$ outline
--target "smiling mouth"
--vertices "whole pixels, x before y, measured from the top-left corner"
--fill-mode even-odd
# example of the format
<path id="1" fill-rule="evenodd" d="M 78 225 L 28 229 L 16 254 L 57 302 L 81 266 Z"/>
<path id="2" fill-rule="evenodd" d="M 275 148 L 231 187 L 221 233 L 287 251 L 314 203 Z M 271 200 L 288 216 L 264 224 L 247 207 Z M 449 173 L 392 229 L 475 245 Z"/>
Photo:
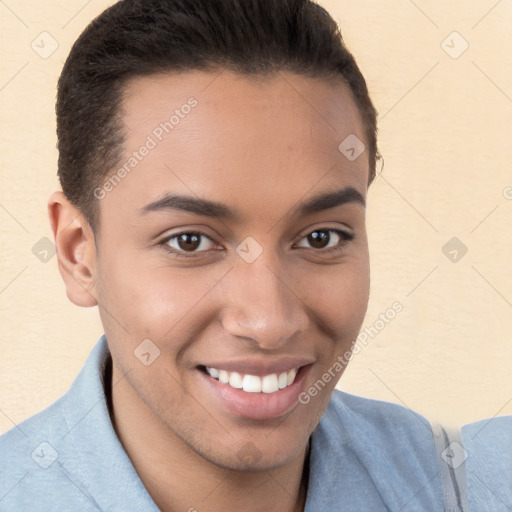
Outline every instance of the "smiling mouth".
<path id="1" fill-rule="evenodd" d="M 265 393 L 270 394 L 275 393 L 292 385 L 298 373 L 302 367 L 291 369 L 287 371 L 260 376 L 235 372 L 229 372 L 225 370 L 220 370 L 210 367 L 203 367 L 203 370 L 211 377 L 221 383 L 248 393 Z"/>

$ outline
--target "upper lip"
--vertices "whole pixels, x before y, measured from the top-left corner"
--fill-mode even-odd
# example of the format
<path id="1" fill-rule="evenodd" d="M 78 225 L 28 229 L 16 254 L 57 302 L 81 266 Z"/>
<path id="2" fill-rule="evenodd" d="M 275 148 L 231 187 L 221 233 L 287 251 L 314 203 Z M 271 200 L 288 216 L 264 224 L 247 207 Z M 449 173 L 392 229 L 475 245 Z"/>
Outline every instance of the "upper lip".
<path id="1" fill-rule="evenodd" d="M 230 372 L 237 372 L 241 374 L 248 374 L 257 376 L 261 376 L 288 371 L 292 369 L 297 369 L 303 366 L 314 363 L 313 359 L 305 357 L 282 357 L 282 358 L 265 361 L 253 359 L 222 361 L 218 361 L 201 365 L 207 367 Z"/>

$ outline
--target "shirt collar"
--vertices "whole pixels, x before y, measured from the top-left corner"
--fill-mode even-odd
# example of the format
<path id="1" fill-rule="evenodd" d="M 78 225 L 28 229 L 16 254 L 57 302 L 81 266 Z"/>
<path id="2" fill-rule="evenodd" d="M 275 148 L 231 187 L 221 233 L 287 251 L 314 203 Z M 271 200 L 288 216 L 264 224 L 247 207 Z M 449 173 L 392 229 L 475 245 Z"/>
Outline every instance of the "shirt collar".
<path id="1" fill-rule="evenodd" d="M 74 452 L 74 468 L 69 468 L 69 473 L 80 478 L 81 490 L 102 510 L 116 511 L 137 510 L 145 511 L 158 509 L 142 483 L 115 432 L 110 417 L 104 387 L 111 384 L 105 381 L 105 370 L 112 361 L 105 336 L 102 336 L 91 352 L 84 366 L 66 396 L 63 412 L 68 431 L 69 445 Z"/>

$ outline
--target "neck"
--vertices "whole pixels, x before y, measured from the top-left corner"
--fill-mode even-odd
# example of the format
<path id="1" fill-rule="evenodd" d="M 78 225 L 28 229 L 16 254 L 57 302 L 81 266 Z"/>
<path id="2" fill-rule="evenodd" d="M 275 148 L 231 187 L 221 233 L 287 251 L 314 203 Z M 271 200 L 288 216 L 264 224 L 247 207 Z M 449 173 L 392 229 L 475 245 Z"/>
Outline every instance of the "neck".
<path id="1" fill-rule="evenodd" d="M 303 512 L 305 504 L 307 491 L 309 466 L 308 447 L 304 448 L 300 455 L 284 466 L 260 471 L 241 471 L 219 466 L 203 457 L 180 439 L 172 430 L 166 427 L 140 399 L 125 378 L 120 381 L 114 366 L 112 380 L 119 383 L 112 389 L 109 401 L 112 422 L 118 437 L 149 494 L 162 512 L 207 510 L 211 512 L 234 510 L 241 512 L 271 511 L 288 512 Z"/>

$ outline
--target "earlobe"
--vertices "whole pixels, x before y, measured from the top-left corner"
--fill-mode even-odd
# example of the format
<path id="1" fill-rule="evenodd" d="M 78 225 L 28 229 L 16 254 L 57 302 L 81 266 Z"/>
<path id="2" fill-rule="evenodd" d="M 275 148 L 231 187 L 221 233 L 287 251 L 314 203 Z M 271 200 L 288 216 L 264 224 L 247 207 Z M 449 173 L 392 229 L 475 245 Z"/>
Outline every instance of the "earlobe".
<path id="1" fill-rule="evenodd" d="M 88 307 L 97 305 L 95 285 L 96 251 L 94 234 L 88 222 L 84 216 L 67 198 L 62 191 L 56 191 L 50 197 L 48 203 L 48 211 L 51 227 L 54 235 L 59 269 L 65 284 L 68 298 L 77 306 Z"/>

